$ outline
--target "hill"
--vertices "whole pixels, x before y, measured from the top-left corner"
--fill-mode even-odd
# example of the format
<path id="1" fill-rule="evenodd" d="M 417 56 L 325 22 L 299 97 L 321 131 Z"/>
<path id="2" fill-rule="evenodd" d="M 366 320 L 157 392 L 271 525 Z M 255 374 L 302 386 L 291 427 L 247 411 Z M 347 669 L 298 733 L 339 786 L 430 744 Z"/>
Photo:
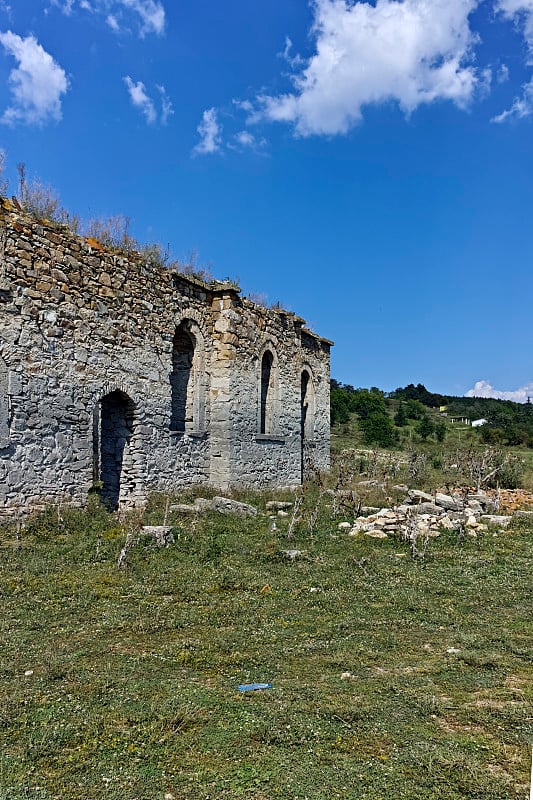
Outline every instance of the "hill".
<path id="1" fill-rule="evenodd" d="M 442 423 L 440 427 L 441 437 L 443 431 L 442 424 L 448 429 L 453 420 L 463 418 L 469 422 L 482 419 L 486 422 L 477 429 L 478 441 L 490 444 L 533 448 L 533 403 L 524 404 L 488 398 L 467 398 L 431 393 L 421 384 L 401 387 L 390 393 L 386 393 L 374 387 L 370 390 L 357 388 L 331 380 L 331 424 L 348 423 L 350 413 L 357 413 L 360 420 L 366 418 L 369 410 L 374 413 L 387 414 L 394 422 L 397 430 L 403 428 L 410 419 L 418 420 L 421 437 L 425 440 L 439 432 L 438 420 Z M 388 436 L 376 437 L 368 434 L 368 423 L 363 426 L 367 443 L 375 443 L 384 446 L 392 446 L 400 441 L 399 431 L 389 427 Z M 433 427 L 427 424 L 428 419 L 433 421 Z M 364 405 L 363 416 L 359 412 Z"/>

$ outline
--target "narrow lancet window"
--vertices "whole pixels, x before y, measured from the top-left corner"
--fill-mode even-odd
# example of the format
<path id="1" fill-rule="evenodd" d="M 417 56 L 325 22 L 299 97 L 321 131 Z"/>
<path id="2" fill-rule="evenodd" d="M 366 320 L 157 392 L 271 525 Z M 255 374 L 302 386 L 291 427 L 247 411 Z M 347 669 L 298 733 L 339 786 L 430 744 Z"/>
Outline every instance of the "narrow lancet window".
<path id="1" fill-rule="evenodd" d="M 263 356 L 261 366 L 261 381 L 260 404 L 260 433 L 265 434 L 272 433 L 273 421 L 273 356 L 271 352 L 267 350 Z"/>
<path id="2" fill-rule="evenodd" d="M 195 424 L 198 428 L 198 422 L 195 418 L 195 411 L 198 376 L 195 369 L 195 356 L 196 340 L 190 331 L 186 329 L 186 323 L 182 322 L 176 331 L 173 342 L 172 359 L 172 371 L 170 376 L 171 392 L 171 418 L 170 427 L 171 431 L 178 432 L 194 429 Z"/>

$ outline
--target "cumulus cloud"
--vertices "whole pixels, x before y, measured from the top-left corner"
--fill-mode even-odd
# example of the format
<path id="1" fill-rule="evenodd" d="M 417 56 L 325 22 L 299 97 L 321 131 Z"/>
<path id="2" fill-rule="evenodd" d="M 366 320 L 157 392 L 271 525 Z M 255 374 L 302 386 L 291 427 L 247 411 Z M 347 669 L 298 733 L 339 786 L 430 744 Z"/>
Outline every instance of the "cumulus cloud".
<path id="1" fill-rule="evenodd" d="M 52 5 L 58 7 L 65 15 L 71 15 L 76 7 L 83 10 L 104 15 L 107 23 L 116 33 L 128 27 L 128 21 L 130 17 L 136 20 L 139 27 L 139 32 L 141 36 L 152 33 L 161 35 L 165 32 L 166 18 L 164 6 L 160 0 L 90 0 L 51 0 Z"/>
<path id="2" fill-rule="evenodd" d="M 395 101 L 408 114 L 421 105 L 438 100 L 448 100 L 461 107 L 467 106 L 481 80 L 470 60 L 477 38 L 470 28 L 469 17 L 481 0 L 377 0 L 376 5 L 350 0 L 314 0 L 314 21 L 312 31 L 315 42 L 315 53 L 300 70 L 293 73 L 294 90 L 283 95 L 258 97 L 259 109 L 254 116 L 255 121 L 263 119 L 293 123 L 299 135 L 345 133 L 361 120 L 365 105 Z"/>
<path id="3" fill-rule="evenodd" d="M 488 381 L 482 380 L 475 383 L 475 387 L 465 393 L 465 397 L 496 398 L 494 399 L 509 400 L 521 403 L 526 403 L 529 397 L 533 399 L 533 382 L 528 383 L 523 387 L 513 391 L 503 391 L 495 389 Z"/>
<path id="4" fill-rule="evenodd" d="M 218 120 L 217 110 L 213 107 L 203 112 L 202 120 L 197 129 L 200 136 L 200 140 L 193 150 L 194 153 L 200 155 L 213 154 L 219 152 L 221 148 L 222 138 L 222 127 Z"/>
<path id="5" fill-rule="evenodd" d="M 160 116 L 157 111 L 155 101 L 149 96 L 145 85 L 142 81 L 134 82 L 130 76 L 125 76 L 124 81 L 128 90 L 129 96 L 133 106 L 139 110 L 144 116 L 148 124 L 154 124 L 159 120 L 164 125 L 167 123 L 169 116 L 174 113 L 171 101 L 166 93 L 165 87 L 160 85 L 156 87 L 159 93 L 161 106 Z"/>
<path id="6" fill-rule="evenodd" d="M 61 120 L 61 101 L 68 88 L 68 80 L 65 72 L 53 58 L 38 42 L 33 35 L 23 38 L 12 32 L 0 32 L 0 43 L 6 52 L 17 61 L 18 66 L 11 71 L 9 77 L 12 99 L 11 104 L 4 112 L 0 120 L 6 124 L 24 123 L 29 124 L 43 124 L 51 120 Z"/>

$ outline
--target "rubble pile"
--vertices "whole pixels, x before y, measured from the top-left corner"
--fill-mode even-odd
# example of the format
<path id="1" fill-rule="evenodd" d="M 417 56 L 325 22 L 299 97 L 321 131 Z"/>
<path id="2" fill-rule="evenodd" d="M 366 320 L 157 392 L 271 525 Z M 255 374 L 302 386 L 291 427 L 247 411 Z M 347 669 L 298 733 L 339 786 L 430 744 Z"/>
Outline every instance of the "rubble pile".
<path id="1" fill-rule="evenodd" d="M 348 534 L 354 536 L 361 533 L 376 538 L 386 538 L 390 533 L 408 538 L 415 533 L 438 537 L 443 530 L 463 530 L 471 535 L 476 535 L 478 531 L 487 530 L 489 525 L 507 529 L 511 521 L 512 516 L 498 514 L 498 499 L 482 491 L 448 495 L 440 492 L 429 494 L 419 490 L 409 490 L 403 503 L 390 509 L 386 508 L 357 518 Z"/>

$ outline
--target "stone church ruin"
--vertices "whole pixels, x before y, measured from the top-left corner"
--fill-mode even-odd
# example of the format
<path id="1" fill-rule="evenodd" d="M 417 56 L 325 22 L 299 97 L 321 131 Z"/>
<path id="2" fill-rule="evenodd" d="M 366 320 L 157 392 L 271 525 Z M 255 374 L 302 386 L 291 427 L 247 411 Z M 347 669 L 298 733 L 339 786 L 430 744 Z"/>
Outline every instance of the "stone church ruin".
<path id="1" fill-rule="evenodd" d="M 148 493 L 203 483 L 224 490 L 237 486 L 294 486 L 302 482 L 307 463 L 322 471 L 329 467 L 329 364 L 331 343 L 306 329 L 304 319 L 282 309 L 267 309 L 243 297 L 232 282 L 207 282 L 158 266 L 148 265 L 140 254 L 106 250 L 97 241 L 76 236 L 65 227 L 29 217 L 13 202 L 3 198 L 0 209 L 0 519 L 52 503 L 84 503 L 90 491 L 98 490 L 109 508 L 142 505 Z"/>

